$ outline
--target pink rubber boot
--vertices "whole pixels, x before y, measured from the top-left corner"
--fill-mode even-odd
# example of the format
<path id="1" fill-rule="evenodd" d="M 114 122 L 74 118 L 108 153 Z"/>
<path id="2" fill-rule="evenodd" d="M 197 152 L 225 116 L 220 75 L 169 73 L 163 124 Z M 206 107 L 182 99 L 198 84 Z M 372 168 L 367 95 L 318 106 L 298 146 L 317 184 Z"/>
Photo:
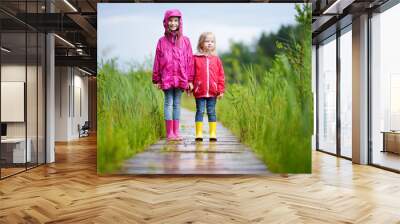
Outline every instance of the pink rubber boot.
<path id="1" fill-rule="evenodd" d="M 180 120 L 173 120 L 173 131 L 175 139 L 176 140 L 182 140 L 184 139 L 180 136 L 179 127 L 180 129 L 179 121 Z"/>
<path id="2" fill-rule="evenodd" d="M 165 120 L 166 124 L 166 137 L 168 141 L 175 140 L 175 137 L 173 127 L 173 120 Z"/>

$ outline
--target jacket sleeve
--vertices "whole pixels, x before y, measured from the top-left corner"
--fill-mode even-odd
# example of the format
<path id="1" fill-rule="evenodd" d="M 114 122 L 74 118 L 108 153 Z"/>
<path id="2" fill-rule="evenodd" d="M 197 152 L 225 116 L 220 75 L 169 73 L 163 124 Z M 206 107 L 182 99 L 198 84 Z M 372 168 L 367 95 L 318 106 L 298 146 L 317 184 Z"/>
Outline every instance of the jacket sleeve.
<path id="1" fill-rule="evenodd" d="M 225 89 L 225 78 L 224 71 L 221 59 L 219 57 L 218 59 L 219 70 L 218 79 L 217 88 L 218 94 L 220 93 L 224 93 Z"/>
<path id="2" fill-rule="evenodd" d="M 188 80 L 189 82 L 193 82 L 194 78 L 194 61 L 192 49 L 191 43 L 190 42 L 188 38 L 187 55 L 187 64 Z"/>
<path id="3" fill-rule="evenodd" d="M 160 65 L 160 61 L 161 47 L 160 41 L 158 41 L 156 49 L 155 57 L 153 67 L 152 83 L 157 84 L 161 83 Z"/>

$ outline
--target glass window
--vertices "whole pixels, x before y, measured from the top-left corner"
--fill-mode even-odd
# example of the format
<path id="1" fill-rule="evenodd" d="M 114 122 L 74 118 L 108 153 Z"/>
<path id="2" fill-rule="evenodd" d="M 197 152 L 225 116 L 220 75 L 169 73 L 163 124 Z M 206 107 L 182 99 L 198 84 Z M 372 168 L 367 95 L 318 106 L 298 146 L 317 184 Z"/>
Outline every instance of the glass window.
<path id="1" fill-rule="evenodd" d="M 318 51 L 318 148 L 321 150 L 332 153 L 336 153 L 336 44 L 335 35 L 319 46 Z"/>
<path id="2" fill-rule="evenodd" d="M 0 78 L 1 84 L 0 88 L 1 92 L 1 129 L 2 137 L 0 147 L 0 178 L 4 178 L 11 175 L 36 166 L 45 162 L 45 61 L 46 56 L 45 49 L 45 35 L 32 27 L 26 25 L 19 21 L 0 12 L 0 36 L 1 56 L 0 60 L 1 72 Z M 39 13 L 43 11 L 44 1 L 35 1 L 31 2 L 19 1 L 0 2 L 0 6 L 19 13 Z"/>
<path id="3" fill-rule="evenodd" d="M 340 148 L 341 152 L 341 156 L 344 156 L 350 158 L 352 157 L 352 39 L 351 26 L 342 31 L 344 32 L 340 37 L 340 123 L 341 121 L 340 138 L 341 146 Z"/>
<path id="4" fill-rule="evenodd" d="M 29 145 L 31 153 L 31 159 L 27 164 L 28 168 L 32 167 L 37 165 L 37 158 L 38 156 L 37 151 L 38 147 L 37 140 L 37 126 L 38 128 L 37 121 L 38 123 L 37 116 L 38 116 L 37 109 L 38 87 L 37 89 L 38 71 L 37 65 L 38 61 L 37 52 L 38 51 L 37 46 L 38 37 L 36 32 L 29 31 L 27 34 L 27 82 L 26 80 L 27 88 L 27 97 L 26 101 L 27 105 L 26 109 L 27 111 L 27 141 Z"/>
<path id="5" fill-rule="evenodd" d="M 46 58 L 45 45 L 46 43 L 45 34 L 39 32 L 38 37 L 38 66 L 37 64 L 38 74 L 37 78 L 38 86 L 37 85 L 38 93 L 38 99 L 37 97 L 38 103 L 38 131 L 38 156 L 37 161 L 39 165 L 45 163 L 45 106 L 45 86 L 46 88 L 45 81 L 46 81 L 45 76 L 45 62 Z"/>
<path id="6" fill-rule="evenodd" d="M 28 169 L 37 165 L 38 150 L 37 131 L 38 133 L 37 126 L 38 109 L 37 106 L 38 91 L 37 86 L 38 82 L 38 66 L 37 68 L 38 60 L 38 36 L 36 31 L 31 29 L 27 29 L 27 100 L 27 141 L 29 142 L 31 150 L 31 160 L 27 164 Z M 36 1 L 32 2 L 27 2 L 26 12 L 30 14 L 37 13 L 38 9 L 38 5 Z M 29 17 L 28 20 L 33 23 L 37 23 L 37 17 Z"/>
<path id="7" fill-rule="evenodd" d="M 313 100 L 314 98 L 313 105 L 315 109 L 316 107 L 316 63 L 317 65 L 316 58 L 316 47 L 314 44 L 312 47 L 312 84 Z M 313 120 L 313 126 L 312 145 L 312 149 L 315 150 L 316 148 L 316 114 L 314 111 Z"/>
<path id="8" fill-rule="evenodd" d="M 2 130 L 1 149 L 1 176 L 4 177 L 20 172 L 26 169 L 26 161 L 30 161 L 31 152 L 29 146 L 26 141 L 25 95 L 26 89 L 26 32 L 11 32 L 7 33 L 3 32 L 1 35 L 1 88 L 1 122 Z"/>
<path id="9" fill-rule="evenodd" d="M 372 163 L 393 169 L 400 170 L 400 100 L 400 64 L 398 58 L 398 54 L 400 51 L 400 33 L 393 27 L 398 27 L 398 21 L 400 21 L 400 3 L 384 12 L 373 16 L 371 20 L 372 37 L 371 38 L 372 43 L 371 56 L 372 61 L 371 86 L 371 115 L 372 159 Z"/>

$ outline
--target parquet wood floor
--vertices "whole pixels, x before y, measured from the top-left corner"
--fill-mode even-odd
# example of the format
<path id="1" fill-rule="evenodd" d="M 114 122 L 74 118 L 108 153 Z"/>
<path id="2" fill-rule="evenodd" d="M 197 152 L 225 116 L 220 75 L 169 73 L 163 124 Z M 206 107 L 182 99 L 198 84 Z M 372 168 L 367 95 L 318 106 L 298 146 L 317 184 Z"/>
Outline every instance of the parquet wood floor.
<path id="1" fill-rule="evenodd" d="M 400 223 L 400 175 L 373 167 L 353 164 L 349 161 L 319 152 L 313 152 L 313 173 L 309 175 L 279 175 L 257 176 L 244 175 L 228 176 L 135 176 L 128 175 L 110 176 L 98 176 L 96 172 L 96 137 L 89 137 L 66 144 L 56 144 L 56 163 L 42 166 L 0 181 L 0 223 L 212 223 L 362 223 Z"/>

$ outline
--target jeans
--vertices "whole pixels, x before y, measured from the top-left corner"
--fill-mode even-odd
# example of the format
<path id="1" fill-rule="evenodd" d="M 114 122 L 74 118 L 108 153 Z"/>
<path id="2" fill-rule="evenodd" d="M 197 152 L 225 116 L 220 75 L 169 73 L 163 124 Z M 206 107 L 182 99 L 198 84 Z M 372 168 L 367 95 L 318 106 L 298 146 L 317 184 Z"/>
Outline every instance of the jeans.
<path id="1" fill-rule="evenodd" d="M 211 122 L 216 122 L 216 113 L 215 109 L 216 101 L 216 97 L 211 97 L 209 98 L 200 98 L 196 99 L 196 112 L 195 121 L 198 122 L 202 122 L 203 120 L 203 115 L 205 110 L 205 106 L 207 109 L 208 121 Z"/>
<path id="2" fill-rule="evenodd" d="M 170 88 L 172 89 L 164 90 L 165 99 L 164 100 L 164 114 L 165 120 L 179 120 L 180 118 L 180 101 L 183 90 L 176 88 Z"/>

